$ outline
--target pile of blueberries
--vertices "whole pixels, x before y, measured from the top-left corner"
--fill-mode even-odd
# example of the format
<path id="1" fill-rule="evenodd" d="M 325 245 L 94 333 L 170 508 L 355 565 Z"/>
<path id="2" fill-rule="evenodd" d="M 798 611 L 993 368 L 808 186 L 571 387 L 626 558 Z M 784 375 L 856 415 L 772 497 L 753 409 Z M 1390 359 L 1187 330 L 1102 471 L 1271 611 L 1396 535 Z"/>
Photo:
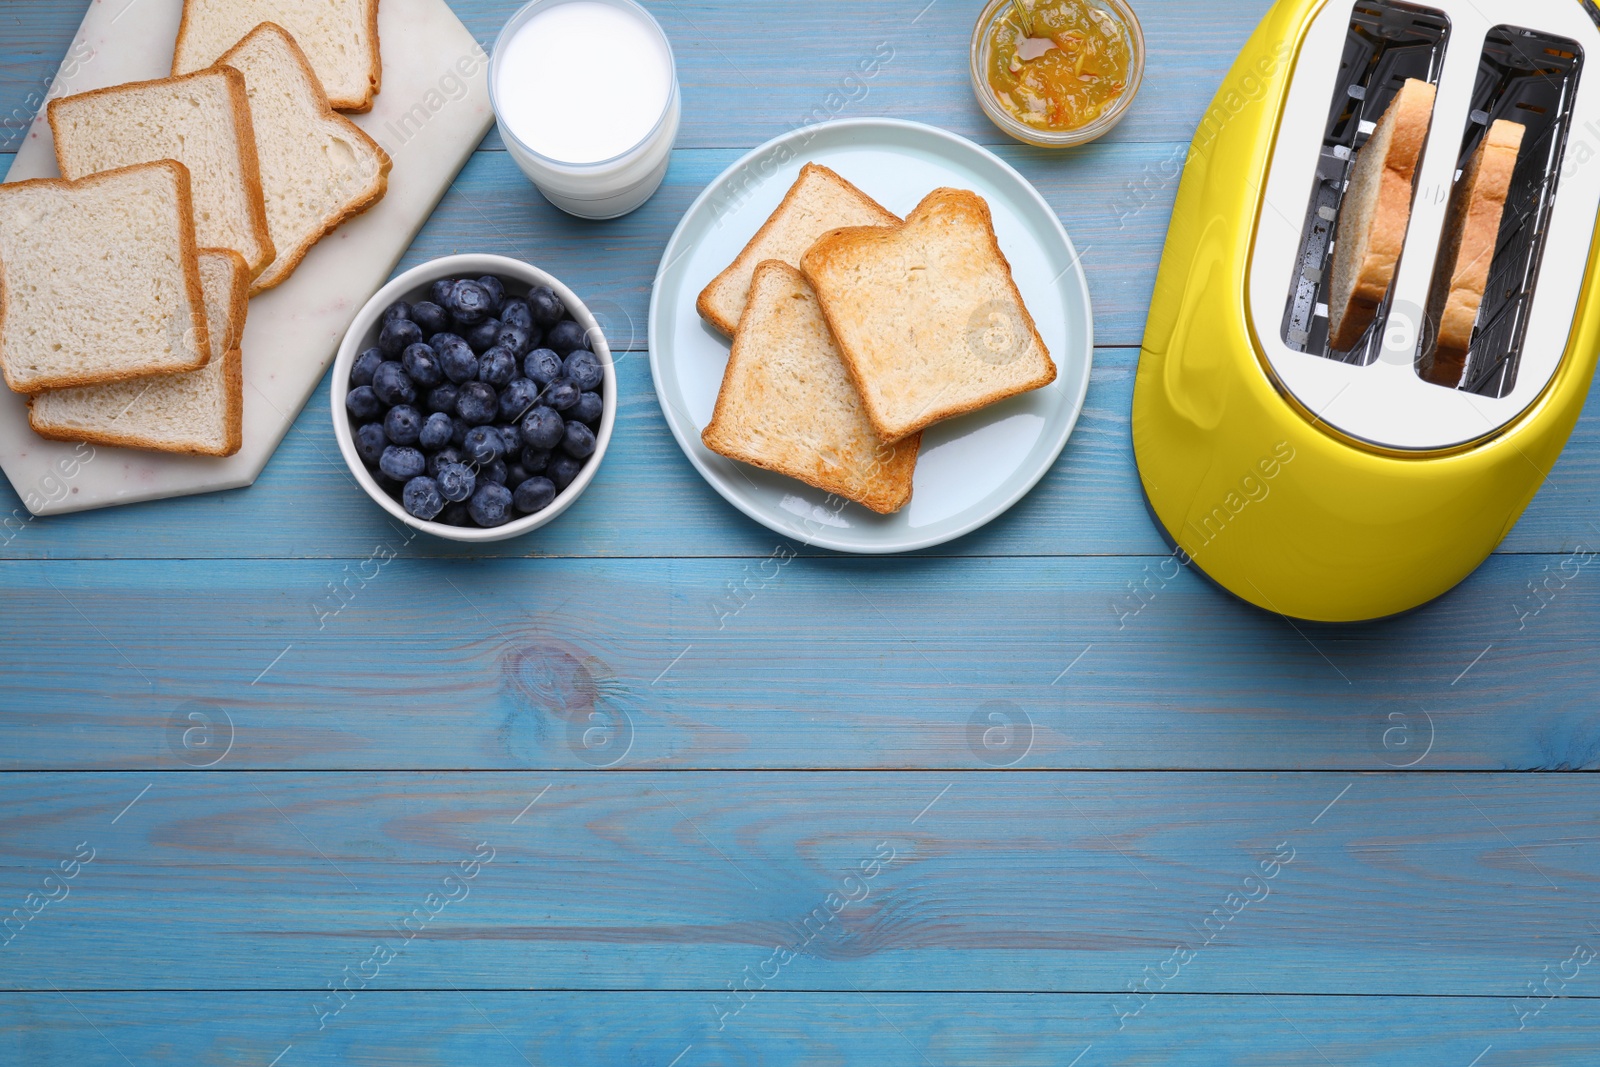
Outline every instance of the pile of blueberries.
<path id="1" fill-rule="evenodd" d="M 475 279 L 442 279 L 431 284 L 429 299 L 412 304 L 399 300 L 383 312 L 377 346 L 362 352 L 352 365 L 346 407 L 353 424 L 356 449 L 378 482 L 414 517 L 460 526 L 494 527 L 543 509 L 572 482 L 596 448 L 596 434 L 603 410 L 603 369 L 583 330 L 550 287 L 533 287 L 523 299 L 509 295 L 501 278 L 486 276 Z"/>

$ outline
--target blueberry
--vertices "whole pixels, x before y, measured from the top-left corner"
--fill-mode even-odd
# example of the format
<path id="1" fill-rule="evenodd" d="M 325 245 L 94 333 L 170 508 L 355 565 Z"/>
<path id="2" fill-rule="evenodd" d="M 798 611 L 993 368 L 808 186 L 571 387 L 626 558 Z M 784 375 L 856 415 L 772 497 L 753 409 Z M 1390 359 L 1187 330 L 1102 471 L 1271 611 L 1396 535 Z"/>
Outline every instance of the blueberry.
<path id="1" fill-rule="evenodd" d="M 561 357 L 548 348 L 539 348 L 529 352 L 522 363 L 525 376 L 542 386 L 560 376 L 562 369 Z"/>
<path id="2" fill-rule="evenodd" d="M 442 468 L 450 464 L 460 464 L 465 465 L 464 458 L 458 449 L 452 445 L 442 449 L 427 458 L 427 472 L 429 476 L 439 479 Z"/>
<path id="3" fill-rule="evenodd" d="M 583 461 L 564 454 L 558 454 L 552 458 L 547 468 L 546 475 L 552 482 L 558 490 L 563 490 L 574 480 L 583 465 Z"/>
<path id="4" fill-rule="evenodd" d="M 544 340 L 545 345 L 563 357 L 575 350 L 587 347 L 587 339 L 584 329 L 575 321 L 566 318 L 549 329 Z"/>
<path id="5" fill-rule="evenodd" d="M 516 298 L 509 298 L 502 302 L 499 314 L 501 321 L 506 324 L 519 326 L 532 332 L 534 328 L 533 318 L 528 303 L 524 300 Z"/>
<path id="6" fill-rule="evenodd" d="M 475 379 L 478 371 L 477 358 L 465 340 L 457 335 L 450 333 L 439 333 L 431 339 L 430 344 L 438 356 L 441 369 L 445 377 L 457 385 Z"/>
<path id="7" fill-rule="evenodd" d="M 449 319 L 447 312 L 438 304 L 430 301 L 423 301 L 412 305 L 410 317 L 428 336 L 448 329 Z"/>
<path id="8" fill-rule="evenodd" d="M 403 300 L 399 300 L 388 306 L 381 315 L 381 322 L 386 323 L 396 319 L 412 319 L 412 309 L 410 304 Z"/>
<path id="9" fill-rule="evenodd" d="M 559 414 L 548 406 L 540 405 L 531 409 L 520 424 L 522 439 L 526 445 L 539 449 L 553 449 L 561 442 L 564 432 L 564 422 Z"/>
<path id="10" fill-rule="evenodd" d="M 542 510 L 552 502 L 557 492 L 556 486 L 550 479 L 543 477 L 532 477 L 517 484 L 513 494 L 514 505 L 518 510 L 527 514 L 531 514 Z"/>
<path id="11" fill-rule="evenodd" d="M 508 421 L 515 421 L 521 418 L 537 401 L 539 386 L 527 378 L 519 377 L 514 379 L 500 392 L 499 401 L 500 419 Z"/>
<path id="12" fill-rule="evenodd" d="M 485 482 L 503 486 L 508 482 L 508 466 L 503 459 L 498 459 L 479 468 L 479 474 L 480 484 Z"/>
<path id="13" fill-rule="evenodd" d="M 476 282 L 464 279 L 456 282 L 451 290 L 449 301 L 446 305 L 457 323 L 467 326 L 479 324 L 491 314 L 493 303 L 487 290 Z"/>
<path id="14" fill-rule="evenodd" d="M 392 443 L 403 445 L 415 445 L 418 441 L 423 424 L 421 413 L 412 405 L 397 405 L 389 410 L 384 417 L 383 425 L 386 435 Z"/>
<path id="15" fill-rule="evenodd" d="M 578 348 L 568 354 L 563 363 L 563 375 L 574 382 L 581 390 L 590 391 L 600 387 L 604 377 L 604 371 L 599 359 L 593 352 L 585 348 Z"/>
<path id="16" fill-rule="evenodd" d="M 534 335 L 532 331 L 525 327 L 501 323 L 495 336 L 494 344 L 506 348 L 519 359 L 531 349 Z"/>
<path id="17" fill-rule="evenodd" d="M 501 485 L 490 483 L 479 486 L 472 495 L 469 506 L 469 513 L 474 522 L 483 527 L 492 527 L 502 525 L 510 519 L 511 492 Z"/>
<path id="18" fill-rule="evenodd" d="M 379 468 L 386 476 L 399 481 L 405 481 L 423 474 L 426 469 L 426 459 L 418 449 L 406 446 L 390 445 L 384 449 L 379 461 Z"/>
<path id="19" fill-rule="evenodd" d="M 430 302 L 444 309 L 448 309 L 450 294 L 454 285 L 454 279 L 445 278 L 434 281 L 429 288 Z"/>
<path id="20" fill-rule="evenodd" d="M 347 411 L 352 418 L 365 421 L 377 418 L 384 409 L 384 405 L 370 385 L 355 387 L 347 393 L 346 402 Z"/>
<path id="21" fill-rule="evenodd" d="M 388 405 L 411 404 L 418 398 L 415 385 L 398 362 L 386 361 L 378 367 L 374 373 L 372 389 L 379 400 Z"/>
<path id="22" fill-rule="evenodd" d="M 457 403 L 457 411 L 460 417 L 471 425 L 478 425 L 492 422 L 498 415 L 498 397 L 494 388 L 483 382 L 467 382 L 460 387 Z"/>
<path id="23" fill-rule="evenodd" d="M 397 359 L 408 345 L 423 341 L 421 327 L 408 319 L 399 318 L 386 321 L 379 334 L 378 346 L 386 356 Z"/>
<path id="24" fill-rule="evenodd" d="M 454 447 L 461 448 L 466 434 L 473 426 L 458 415 L 452 418 L 452 433 L 451 442 Z"/>
<path id="25" fill-rule="evenodd" d="M 580 395 L 579 400 L 568 413 L 568 417 L 591 425 L 597 423 L 604 411 L 603 399 L 598 392 L 585 392 Z"/>
<path id="26" fill-rule="evenodd" d="M 520 459 L 521 466 L 531 475 L 539 474 L 545 470 L 551 457 L 551 452 L 546 449 L 538 449 L 528 445 L 522 451 Z"/>
<path id="27" fill-rule="evenodd" d="M 530 289 L 527 296 L 527 302 L 534 325 L 547 330 L 566 317 L 566 307 L 551 288 L 541 286 Z"/>
<path id="28" fill-rule="evenodd" d="M 579 460 L 585 459 L 594 453 L 596 446 L 596 439 L 592 430 L 581 422 L 570 420 L 565 423 L 561 448 L 567 454 Z"/>
<path id="29" fill-rule="evenodd" d="M 471 497 L 476 487 L 476 475 L 473 468 L 464 463 L 454 462 L 441 465 L 435 477 L 441 493 L 447 501 L 460 502 Z"/>
<path id="30" fill-rule="evenodd" d="M 489 294 L 493 307 L 497 309 L 502 305 L 505 297 L 505 286 L 499 278 L 491 275 L 486 275 L 477 279 L 477 283 Z"/>
<path id="31" fill-rule="evenodd" d="M 504 443 L 498 431 L 489 426 L 476 426 L 466 434 L 462 447 L 465 453 L 473 462 L 483 465 L 491 464 L 502 455 Z"/>
<path id="32" fill-rule="evenodd" d="M 451 415 L 455 414 L 458 395 L 458 388 L 454 384 L 446 383 L 436 387 L 429 392 L 427 399 L 427 406 L 430 412 L 440 412 Z"/>
<path id="33" fill-rule="evenodd" d="M 520 463 L 512 462 L 506 465 L 505 479 L 501 484 L 513 488 L 519 485 L 531 475 Z"/>
<path id="34" fill-rule="evenodd" d="M 458 344 L 465 345 L 465 339 L 456 333 L 447 330 L 438 332 L 428 339 L 427 342 L 442 359 L 446 347 Z"/>
<path id="35" fill-rule="evenodd" d="M 437 355 L 429 345 L 420 342 L 407 347 L 401 357 L 401 366 L 418 386 L 429 388 L 439 385 L 444 379 Z"/>
<path id="36" fill-rule="evenodd" d="M 442 412 L 436 412 L 428 416 L 420 429 L 417 443 L 425 450 L 434 451 L 441 449 L 450 443 L 452 432 L 452 421 L 449 415 Z"/>
<path id="37" fill-rule="evenodd" d="M 564 377 L 559 378 L 547 385 L 542 395 L 543 403 L 558 411 L 566 411 L 576 405 L 581 395 L 581 391 L 577 384 Z"/>
<path id="38" fill-rule="evenodd" d="M 435 480 L 426 476 L 417 476 L 407 481 L 404 487 L 402 501 L 405 510 L 411 515 L 426 520 L 433 520 L 443 509 L 445 501 Z"/>
<path id="39" fill-rule="evenodd" d="M 501 452 L 502 456 L 506 456 L 506 462 L 515 461 L 522 448 L 522 431 L 521 427 L 502 425 L 494 427 L 500 433 L 502 442 L 506 442 L 506 447 Z"/>
<path id="40" fill-rule="evenodd" d="M 468 505 L 463 502 L 447 504 L 437 521 L 454 526 L 465 527 L 472 525 Z"/>
<path id="41" fill-rule="evenodd" d="M 383 360 L 382 351 L 376 348 L 369 348 L 361 353 L 352 364 L 350 375 L 350 387 L 370 385 L 372 381 L 372 376 L 376 368 Z"/>
<path id="42" fill-rule="evenodd" d="M 355 448 L 362 459 L 368 466 L 376 465 L 384 449 L 389 443 L 380 423 L 372 422 L 361 425 L 354 435 Z"/>
<path id="43" fill-rule="evenodd" d="M 451 382 L 459 386 L 478 379 L 480 368 L 478 357 L 464 344 L 449 347 L 440 359 L 440 365 L 445 377 Z"/>
<path id="44" fill-rule="evenodd" d="M 496 346 L 487 350 L 479 359 L 479 380 L 498 388 L 506 386 L 517 374 L 517 359 L 507 348 Z"/>
<path id="45" fill-rule="evenodd" d="M 500 321 L 490 317 L 483 322 L 467 328 L 463 335 L 473 350 L 480 354 L 492 346 L 502 325 Z"/>

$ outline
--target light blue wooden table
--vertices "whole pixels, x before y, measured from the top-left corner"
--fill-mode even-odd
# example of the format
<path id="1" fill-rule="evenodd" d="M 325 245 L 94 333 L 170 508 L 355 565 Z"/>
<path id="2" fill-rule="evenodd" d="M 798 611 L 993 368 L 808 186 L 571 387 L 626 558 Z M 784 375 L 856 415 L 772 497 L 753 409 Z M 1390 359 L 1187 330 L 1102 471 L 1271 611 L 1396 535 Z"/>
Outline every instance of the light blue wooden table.
<path id="1" fill-rule="evenodd" d="M 1188 574 L 1153 581 L 1163 549 L 1140 506 L 1127 422 L 1137 346 L 1185 142 L 1264 5 L 1142 0 L 1151 65 L 1133 115 L 1105 141 L 1059 156 L 1006 143 L 973 104 L 964 71 L 974 0 L 651 1 L 675 45 L 684 89 L 684 129 L 664 188 L 636 215 L 599 225 L 563 218 L 524 183 L 491 133 L 401 264 L 459 251 L 505 252 L 548 267 L 600 309 L 619 352 L 622 404 L 616 440 L 594 487 L 551 529 L 479 550 L 405 538 L 349 482 L 330 432 L 324 385 L 256 486 L 243 491 L 29 522 L 1 486 L 0 745 L 0 910 L 15 918 L 0 956 L 0 1064 L 544 1064 L 1267 1065 L 1593 1065 L 1600 1062 L 1600 790 L 1600 570 L 1573 562 L 1600 542 L 1600 419 L 1587 415 L 1542 493 L 1496 555 L 1457 590 L 1416 614 L 1377 626 L 1296 627 L 1227 599 Z M 936 122 L 992 146 L 1042 189 L 1085 254 L 1100 342 L 1086 412 L 1060 461 L 1028 499 L 982 531 L 931 553 L 889 560 L 846 558 L 783 544 L 715 497 L 673 445 L 652 393 L 643 339 L 649 282 L 669 232 L 694 195 L 733 158 L 818 110 Z M 82 1 L 7 0 L 0 8 L 0 117 L 27 114 L 83 15 Z M 491 41 L 511 0 L 461 0 L 456 9 L 480 40 Z M 844 80 L 861 58 L 887 46 L 893 56 L 864 87 Z"/>

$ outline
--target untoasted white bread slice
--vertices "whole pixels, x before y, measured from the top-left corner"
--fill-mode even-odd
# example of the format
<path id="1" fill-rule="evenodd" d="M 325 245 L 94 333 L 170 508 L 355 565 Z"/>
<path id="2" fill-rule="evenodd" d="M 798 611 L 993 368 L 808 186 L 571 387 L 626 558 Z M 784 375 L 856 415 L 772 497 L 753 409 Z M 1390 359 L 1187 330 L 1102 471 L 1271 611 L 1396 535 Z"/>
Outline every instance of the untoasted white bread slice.
<path id="1" fill-rule="evenodd" d="M 205 367 L 195 371 L 139 378 L 108 384 L 46 391 L 29 399 L 30 427 L 45 438 L 200 455 L 227 456 L 237 452 L 242 442 L 242 358 L 239 346 L 247 309 L 249 270 L 245 260 L 231 249 L 201 249 L 199 257 L 211 342 L 217 354 Z"/>
<path id="2" fill-rule="evenodd" d="M 244 77 L 231 67 L 217 67 L 180 77 L 125 84 L 53 100 L 47 109 L 59 168 L 64 178 L 74 179 L 118 167 L 166 158 L 181 161 L 190 171 L 197 242 L 204 247 L 229 248 L 241 253 L 254 275 L 266 267 L 275 256 L 268 229 Z"/>
<path id="3" fill-rule="evenodd" d="M 331 110 L 326 97 L 294 38 L 278 24 L 262 23 L 220 60 L 243 73 L 255 132 L 270 235 L 277 257 L 254 281 L 252 294 L 276 286 L 288 277 L 314 243 L 346 219 L 364 211 L 384 195 L 391 162 L 386 153 L 359 127 Z"/>
<path id="4" fill-rule="evenodd" d="M 300 44 L 334 108 L 349 111 L 368 111 L 380 87 L 381 71 L 377 18 L 378 0 L 185 0 L 174 52 L 172 73 L 178 75 L 210 66 L 263 22 L 273 22 L 285 28 Z"/>
<path id="5" fill-rule="evenodd" d="M 107 171 L 75 182 L 45 178 L 0 185 L 0 368 L 9 387 L 22 393 L 198 368 L 210 359 L 193 223 L 188 171 L 178 162 L 166 160 Z"/>
<path id="6" fill-rule="evenodd" d="M 809 285 L 799 271 L 780 261 L 766 260 L 755 269 L 712 418 L 701 436 L 707 447 L 719 454 L 780 473 L 885 514 L 898 510 L 910 499 L 920 434 L 913 434 L 893 444 L 884 443 L 872 428 Z"/>
<path id="7" fill-rule="evenodd" d="M 922 200 L 899 227 L 859 227 L 834 230 L 819 238 L 801 259 L 802 270 L 812 286 L 878 435 L 895 442 L 933 423 L 1051 383 L 1058 373 L 1014 282 L 1009 265 L 997 241 L 986 201 L 968 190 L 936 189 Z"/>
<path id="8" fill-rule="evenodd" d="M 739 322 L 755 268 L 762 260 L 777 260 L 797 268 L 802 255 L 820 235 L 838 227 L 898 224 L 901 220 L 828 167 L 808 162 L 775 210 L 753 236 L 735 260 L 707 285 L 697 299 L 697 311 L 723 333 L 732 337 Z"/>
<path id="9" fill-rule="evenodd" d="M 1437 324 L 1437 345 L 1422 374 L 1427 380 L 1452 387 L 1459 386 L 1498 237 L 1501 220 L 1525 129 L 1521 124 L 1498 119 L 1490 125 L 1454 187 L 1448 207 L 1442 245 L 1431 284 L 1427 315 L 1428 321 Z"/>
<path id="10" fill-rule="evenodd" d="M 1341 352 L 1352 348 L 1365 333 L 1392 281 L 1409 222 L 1416 165 L 1431 122 L 1436 87 L 1416 79 L 1407 79 L 1389 104 L 1364 146 L 1358 151 L 1340 207 L 1327 299 L 1330 347 Z"/>

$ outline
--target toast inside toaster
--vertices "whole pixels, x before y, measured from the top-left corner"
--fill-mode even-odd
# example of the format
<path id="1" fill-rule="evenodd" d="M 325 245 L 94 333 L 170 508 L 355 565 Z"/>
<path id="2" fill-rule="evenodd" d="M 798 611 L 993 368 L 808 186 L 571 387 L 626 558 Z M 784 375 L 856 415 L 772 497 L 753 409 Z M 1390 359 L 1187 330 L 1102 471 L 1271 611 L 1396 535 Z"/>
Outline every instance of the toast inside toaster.
<path id="1" fill-rule="evenodd" d="M 1339 352 L 1330 346 L 1327 308 L 1334 244 L 1342 203 L 1357 155 L 1401 87 L 1409 78 L 1430 83 L 1436 81 L 1450 32 L 1449 18 L 1436 9 L 1396 2 L 1361 2 L 1354 5 L 1328 111 L 1314 183 L 1307 207 L 1282 327 L 1282 337 L 1288 348 L 1362 366 L 1374 362 L 1381 352 L 1381 325 L 1386 317 L 1388 296 L 1378 305 L 1372 327 L 1349 349 Z"/>
<path id="2" fill-rule="evenodd" d="M 1417 372 L 1427 381 L 1485 396 L 1502 397 L 1515 387 L 1532 297 L 1535 291 L 1557 185 L 1564 166 L 1582 165 L 1595 151 L 1583 141 L 1568 155 L 1573 103 L 1582 57 L 1578 45 L 1569 39 L 1501 25 L 1488 34 L 1479 64 L 1470 113 L 1460 144 L 1455 183 L 1431 283 L 1427 315 L 1429 328 L 1418 351 Z M 1454 329 L 1443 320 L 1453 274 L 1474 273 L 1484 279 L 1468 341 L 1458 323 Z M 1467 262 L 1453 254 L 1466 233 L 1471 242 L 1472 211 L 1489 212 L 1496 206 L 1487 200 L 1504 194 L 1493 244 L 1480 240 L 1477 255 L 1493 255 L 1487 264 Z M 1481 181 L 1480 163 L 1495 157 L 1512 162 L 1508 185 Z M 1481 203 L 1474 204 L 1474 179 L 1491 187 L 1477 196 Z"/>

